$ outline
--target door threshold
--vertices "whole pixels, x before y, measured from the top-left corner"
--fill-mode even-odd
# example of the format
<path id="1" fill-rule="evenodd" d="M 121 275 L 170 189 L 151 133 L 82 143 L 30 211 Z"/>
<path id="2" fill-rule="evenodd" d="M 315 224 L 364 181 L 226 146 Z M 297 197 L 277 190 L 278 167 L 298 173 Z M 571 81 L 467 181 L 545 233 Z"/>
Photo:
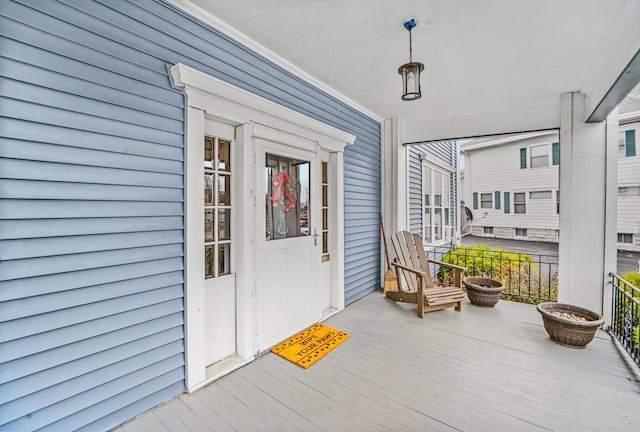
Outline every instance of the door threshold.
<path id="1" fill-rule="evenodd" d="M 320 322 L 322 322 L 330 318 L 340 312 L 344 310 L 344 307 L 343 309 L 339 309 L 332 307 L 328 307 L 322 311 L 321 316 Z"/>
<path id="2" fill-rule="evenodd" d="M 246 359 L 236 354 L 235 354 L 212 364 L 206 368 L 206 379 L 189 390 L 190 393 L 201 388 L 206 386 L 211 383 L 224 376 L 249 363 L 255 359 L 254 355 Z"/>

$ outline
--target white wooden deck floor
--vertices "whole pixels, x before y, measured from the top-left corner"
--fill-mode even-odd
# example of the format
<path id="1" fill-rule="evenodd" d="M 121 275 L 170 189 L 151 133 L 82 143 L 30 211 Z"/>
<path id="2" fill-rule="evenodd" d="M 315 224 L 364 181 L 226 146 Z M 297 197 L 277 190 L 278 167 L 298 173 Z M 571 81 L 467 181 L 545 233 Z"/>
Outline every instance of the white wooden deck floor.
<path id="1" fill-rule="evenodd" d="M 607 333 L 601 331 L 584 351 L 565 348 L 550 341 L 534 306 L 501 301 L 494 309 L 478 308 L 465 303 L 460 314 L 452 309 L 425 314 L 423 321 L 415 316 L 415 306 L 397 304 L 374 292 L 325 323 L 351 334 L 351 338 L 306 371 L 270 353 L 200 390 L 173 400 L 116 429 L 120 432 L 165 431 L 438 431 L 640 431 L 640 386 L 636 369 L 630 369 Z"/>

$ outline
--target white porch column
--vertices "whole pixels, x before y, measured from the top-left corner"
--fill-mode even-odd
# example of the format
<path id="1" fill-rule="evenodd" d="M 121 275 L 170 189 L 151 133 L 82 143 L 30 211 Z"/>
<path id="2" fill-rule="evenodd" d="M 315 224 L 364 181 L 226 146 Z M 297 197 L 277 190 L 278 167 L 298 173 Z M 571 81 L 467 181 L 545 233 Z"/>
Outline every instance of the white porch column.
<path id="1" fill-rule="evenodd" d="M 606 328 L 610 325 L 612 312 L 611 310 L 613 290 L 609 280 L 608 273 L 617 273 L 617 211 L 618 177 L 617 169 L 618 164 L 619 114 L 618 107 L 606 118 L 606 126 L 607 130 L 606 137 L 606 192 L 605 202 L 604 263 L 604 275 L 605 279 L 603 293 L 603 313 Z"/>
<path id="2" fill-rule="evenodd" d="M 616 169 L 617 134 L 607 130 L 609 125 L 617 130 L 617 120 L 598 123 L 585 123 L 585 96 L 580 93 L 566 93 L 561 96 L 560 160 L 560 233 L 559 256 L 559 302 L 575 304 L 607 315 L 611 300 L 604 297 L 609 272 L 615 271 L 616 263 L 615 235 L 616 229 L 615 205 L 617 193 Z"/>
<path id="3" fill-rule="evenodd" d="M 407 150 L 403 143 L 402 122 L 397 118 L 391 118 L 383 121 L 381 125 L 382 171 L 383 175 L 381 192 L 382 200 L 382 211 L 389 250 L 390 260 L 393 260 L 393 248 L 390 242 L 391 235 L 400 230 L 406 230 L 408 226 L 407 218 L 408 202 L 407 183 L 408 179 L 407 166 Z M 381 273 L 381 287 L 384 283 L 384 274 L 386 270 L 386 264 L 384 260 L 384 251 L 381 251 L 381 267 L 385 268 Z"/>

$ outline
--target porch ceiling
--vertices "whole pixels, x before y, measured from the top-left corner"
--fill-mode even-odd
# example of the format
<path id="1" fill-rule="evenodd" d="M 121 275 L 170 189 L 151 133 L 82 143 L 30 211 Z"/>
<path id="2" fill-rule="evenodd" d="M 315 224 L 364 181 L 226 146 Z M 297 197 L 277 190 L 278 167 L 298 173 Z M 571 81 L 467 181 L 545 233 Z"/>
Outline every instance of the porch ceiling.
<path id="1" fill-rule="evenodd" d="M 628 47 L 617 44 L 631 23 L 640 21 L 638 2 L 627 0 L 567 0 L 562 2 L 546 0 L 525 3 L 508 0 L 495 0 L 489 3 L 466 0 L 447 2 L 432 0 L 328 0 L 322 1 L 296 0 L 191 0 L 233 28 L 381 118 L 399 117 L 408 123 L 451 121 L 482 117 L 488 119 L 509 113 L 536 117 L 540 127 L 554 127 L 549 122 L 559 120 L 559 95 L 569 91 L 582 91 L 598 99 L 591 108 L 601 99 L 640 46 L 640 30 L 630 31 L 638 37 Z M 396 69 L 408 60 L 408 35 L 401 23 L 414 16 L 420 24 L 413 32 L 414 59 L 424 63 L 423 98 L 414 102 L 400 101 L 401 81 Z M 620 51 L 619 56 L 612 56 L 612 51 Z M 615 72 L 609 72 L 612 62 Z"/>

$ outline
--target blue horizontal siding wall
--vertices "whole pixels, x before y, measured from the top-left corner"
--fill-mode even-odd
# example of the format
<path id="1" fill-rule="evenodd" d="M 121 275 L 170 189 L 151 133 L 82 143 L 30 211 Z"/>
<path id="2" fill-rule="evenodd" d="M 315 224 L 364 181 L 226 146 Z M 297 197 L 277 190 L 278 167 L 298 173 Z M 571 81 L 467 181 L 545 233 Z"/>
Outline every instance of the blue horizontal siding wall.
<path id="1" fill-rule="evenodd" d="M 408 146 L 409 206 L 409 228 L 411 232 L 423 235 L 423 218 L 422 171 L 422 155 L 426 155 L 427 160 L 436 161 L 451 167 L 457 170 L 457 162 L 456 158 L 457 150 L 457 141 L 442 141 L 440 142 L 435 142 L 412 144 Z M 451 216 L 451 226 L 457 226 L 457 178 L 455 170 L 450 182 L 451 190 L 451 205 L 453 210 Z"/>
<path id="2" fill-rule="evenodd" d="M 380 124 L 296 77 L 219 32 L 160 0 L 2 0 L 0 13 L 0 289 L 0 430 L 98 430 L 110 428 L 184 391 L 184 161 L 185 101 L 182 93 L 171 87 L 166 65 L 183 63 L 357 136 L 356 143 L 345 151 L 345 270 L 347 303 L 377 288 L 379 278 Z"/>

